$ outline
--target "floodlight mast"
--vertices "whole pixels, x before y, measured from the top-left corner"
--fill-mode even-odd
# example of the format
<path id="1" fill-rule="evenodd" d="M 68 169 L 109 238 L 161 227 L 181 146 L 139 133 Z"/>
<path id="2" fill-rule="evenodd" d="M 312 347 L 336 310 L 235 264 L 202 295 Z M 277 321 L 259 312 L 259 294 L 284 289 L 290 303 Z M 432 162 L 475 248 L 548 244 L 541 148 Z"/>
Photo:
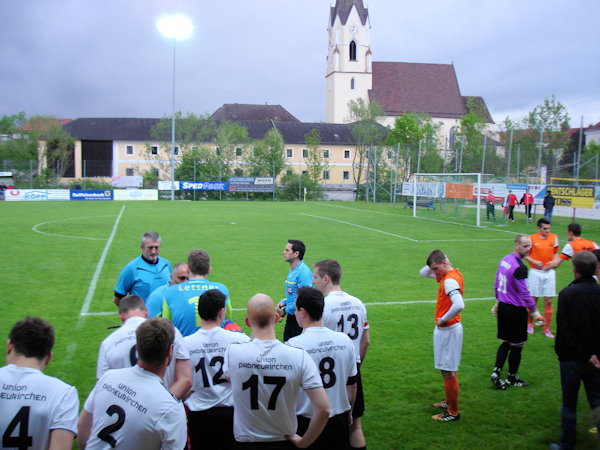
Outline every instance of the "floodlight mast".
<path id="1" fill-rule="evenodd" d="M 175 137 L 175 86 L 176 64 L 176 41 L 185 39 L 191 36 L 193 27 L 190 20 L 185 16 L 181 14 L 165 16 L 157 20 L 157 28 L 163 36 L 169 39 L 173 39 L 173 63 L 172 86 L 172 116 L 171 139 L 170 164 L 171 168 L 171 201 L 174 201 L 174 183 L 175 179 L 174 172 L 174 159 Z"/>

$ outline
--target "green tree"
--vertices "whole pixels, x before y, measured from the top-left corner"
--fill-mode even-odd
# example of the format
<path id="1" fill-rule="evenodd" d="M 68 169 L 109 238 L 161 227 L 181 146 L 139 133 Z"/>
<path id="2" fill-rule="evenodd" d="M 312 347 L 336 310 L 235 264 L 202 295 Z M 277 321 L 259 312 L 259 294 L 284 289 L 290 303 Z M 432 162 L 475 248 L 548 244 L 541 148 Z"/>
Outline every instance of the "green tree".
<path id="1" fill-rule="evenodd" d="M 388 130 L 379 123 L 385 116 L 385 112 L 381 106 L 375 101 L 367 103 L 363 98 L 348 101 L 348 106 L 349 114 L 346 121 L 350 123 L 353 137 L 356 143 L 356 149 L 353 160 L 353 176 L 357 192 L 363 182 L 363 177 L 368 159 L 368 150 L 381 144 L 385 139 L 389 130 Z"/>
<path id="2" fill-rule="evenodd" d="M 538 136 L 542 135 L 543 147 L 541 153 L 541 165 L 545 164 L 555 172 L 558 168 L 558 157 L 565 143 L 566 132 L 569 127 L 569 117 L 566 108 L 557 100 L 553 94 L 550 99 L 546 98 L 529 113 L 527 121 L 529 127 L 537 132 Z"/>
<path id="3" fill-rule="evenodd" d="M 598 167 L 600 167 L 600 144 L 592 141 L 585 145 L 582 150 L 581 159 L 581 164 L 584 165 L 580 168 L 579 179 L 596 179 L 599 175 L 597 172 Z"/>
<path id="4" fill-rule="evenodd" d="M 304 135 L 306 147 L 309 149 L 308 157 L 306 161 L 308 176 L 311 182 L 311 185 L 320 191 L 324 191 L 320 185 L 323 180 L 323 171 L 328 169 L 329 165 L 323 155 L 323 151 L 320 146 L 321 142 L 321 135 L 317 129 L 312 129 Z"/>
<path id="5" fill-rule="evenodd" d="M 434 124 L 430 116 L 424 113 L 407 113 L 396 118 L 394 127 L 386 138 L 385 145 L 391 147 L 392 155 L 398 159 L 399 180 L 409 180 L 412 173 L 416 172 L 419 161 L 419 142 L 421 142 L 420 172 L 438 172 L 442 171 L 443 161 L 439 151 L 439 139 L 438 135 L 439 125 Z M 395 151 L 400 151 L 397 156 Z M 397 164 L 394 159 L 393 164 Z"/>
<path id="6" fill-rule="evenodd" d="M 485 130 L 487 119 L 486 111 L 481 103 L 472 98 L 468 98 L 466 105 L 467 113 L 460 118 L 460 123 L 457 129 L 456 135 L 458 139 L 457 141 L 462 147 L 462 159 L 458 164 L 460 172 L 480 172 L 483 154 L 483 134 Z M 486 154 L 488 149 L 486 146 Z"/>
<path id="7" fill-rule="evenodd" d="M 285 166 L 284 143 L 283 137 L 279 131 L 275 129 L 271 129 L 265 134 L 264 138 L 254 142 L 253 151 L 248 153 L 247 160 L 251 176 L 266 177 L 270 177 L 277 178 Z"/>
<path id="8" fill-rule="evenodd" d="M 7 139 L 0 141 L 0 160 L 24 161 L 25 160 L 39 160 L 38 149 L 40 134 L 37 130 L 27 129 L 22 128 L 27 122 L 27 114 L 23 111 L 16 114 L 4 116 L 0 119 L 0 134 L 5 135 Z"/>

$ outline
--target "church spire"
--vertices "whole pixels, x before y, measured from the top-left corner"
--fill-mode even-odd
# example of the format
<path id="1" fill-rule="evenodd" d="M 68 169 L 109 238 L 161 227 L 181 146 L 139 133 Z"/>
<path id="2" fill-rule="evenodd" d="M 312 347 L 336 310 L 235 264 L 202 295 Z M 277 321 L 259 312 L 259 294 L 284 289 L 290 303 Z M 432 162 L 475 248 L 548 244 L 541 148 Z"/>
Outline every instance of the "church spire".
<path id="1" fill-rule="evenodd" d="M 336 17 L 339 17 L 342 25 L 345 25 L 347 21 L 353 6 L 356 7 L 357 12 L 361 21 L 362 25 L 365 25 L 368 17 L 368 9 L 365 8 L 362 0 L 336 0 L 335 6 L 331 7 L 330 24 L 332 26 L 334 25 Z"/>

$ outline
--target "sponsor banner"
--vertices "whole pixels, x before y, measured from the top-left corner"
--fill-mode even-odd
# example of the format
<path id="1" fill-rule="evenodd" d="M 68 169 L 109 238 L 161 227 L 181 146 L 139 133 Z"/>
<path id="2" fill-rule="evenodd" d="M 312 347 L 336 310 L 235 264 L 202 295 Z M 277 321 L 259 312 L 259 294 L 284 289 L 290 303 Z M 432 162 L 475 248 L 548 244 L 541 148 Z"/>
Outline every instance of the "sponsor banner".
<path id="1" fill-rule="evenodd" d="M 591 186 L 557 186 L 549 185 L 547 188 L 555 199 L 555 206 L 565 206 L 579 208 L 584 208 L 593 209 L 594 207 L 595 188 Z"/>
<path id="2" fill-rule="evenodd" d="M 108 189 L 106 190 L 70 190 L 70 200 L 87 201 L 108 201 L 113 200 L 113 190 Z"/>
<path id="3" fill-rule="evenodd" d="M 183 181 L 179 182 L 181 190 L 193 190 L 216 191 L 227 191 L 229 188 L 229 182 L 197 181 Z"/>
<path id="4" fill-rule="evenodd" d="M 445 187 L 446 183 L 442 182 L 417 182 L 417 196 L 426 197 L 430 197 L 441 198 L 445 197 Z M 414 182 L 402 182 L 402 195 L 409 196 L 414 196 Z"/>
<path id="5" fill-rule="evenodd" d="M 171 181 L 160 181 L 159 179 L 158 184 L 158 190 L 165 191 L 170 191 L 171 189 Z M 180 182 L 178 181 L 174 181 L 173 184 L 173 189 L 175 190 L 179 190 L 180 188 Z"/>
<path id="6" fill-rule="evenodd" d="M 274 179 L 271 177 L 229 177 L 229 192 L 273 192 L 274 188 Z"/>
<path id="7" fill-rule="evenodd" d="M 473 184 L 446 183 L 446 197 L 448 198 L 463 199 L 472 200 L 474 195 Z"/>
<path id="8" fill-rule="evenodd" d="M 10 189 L 5 191 L 5 201 L 66 201 L 70 200 L 69 194 L 69 190 L 63 189 Z"/>
<path id="9" fill-rule="evenodd" d="M 139 200 L 158 200 L 158 189 L 118 189 L 113 191 L 114 200 L 118 201 Z"/>
<path id="10" fill-rule="evenodd" d="M 506 188 L 506 184 L 496 183 L 481 183 L 481 197 L 482 201 L 486 198 L 489 193 L 492 193 L 494 197 L 495 203 L 500 203 L 506 198 L 507 192 Z M 476 200 L 477 194 L 477 185 L 473 185 L 474 194 L 473 195 L 473 200 Z"/>
<path id="11" fill-rule="evenodd" d="M 111 186 L 119 188 L 138 188 L 142 187 L 143 183 L 143 176 L 121 176 L 119 177 L 112 177 Z"/>

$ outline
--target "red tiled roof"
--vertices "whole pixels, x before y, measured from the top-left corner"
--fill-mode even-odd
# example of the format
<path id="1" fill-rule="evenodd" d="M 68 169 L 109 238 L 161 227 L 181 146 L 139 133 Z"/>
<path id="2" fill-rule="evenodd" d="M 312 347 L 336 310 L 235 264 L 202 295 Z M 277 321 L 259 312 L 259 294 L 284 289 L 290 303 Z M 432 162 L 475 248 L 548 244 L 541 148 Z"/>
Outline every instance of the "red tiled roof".
<path id="1" fill-rule="evenodd" d="M 31 119 L 20 127 L 22 130 L 29 131 L 35 130 L 38 131 L 47 131 L 52 127 L 57 125 L 62 126 L 72 121 L 74 119 L 65 119 L 47 118 L 42 117 L 38 118 L 33 118 Z"/>
<path id="2" fill-rule="evenodd" d="M 245 120 L 258 121 L 265 120 L 271 120 L 283 122 L 298 122 L 300 121 L 280 105 L 273 105 L 241 104 L 236 103 L 232 104 L 224 104 L 211 115 L 211 119 L 216 120 L 238 121 Z"/>
<path id="3" fill-rule="evenodd" d="M 594 125 L 590 126 L 585 129 L 586 131 L 590 130 L 600 130 L 600 122 L 599 122 Z"/>
<path id="4" fill-rule="evenodd" d="M 424 112 L 433 117 L 448 118 L 459 118 L 466 113 L 463 99 L 461 95 L 453 65 L 393 62 L 373 62 L 372 67 L 373 79 L 372 83 L 373 89 L 369 91 L 369 100 L 376 100 L 388 115 L 394 116 L 412 112 Z"/>

